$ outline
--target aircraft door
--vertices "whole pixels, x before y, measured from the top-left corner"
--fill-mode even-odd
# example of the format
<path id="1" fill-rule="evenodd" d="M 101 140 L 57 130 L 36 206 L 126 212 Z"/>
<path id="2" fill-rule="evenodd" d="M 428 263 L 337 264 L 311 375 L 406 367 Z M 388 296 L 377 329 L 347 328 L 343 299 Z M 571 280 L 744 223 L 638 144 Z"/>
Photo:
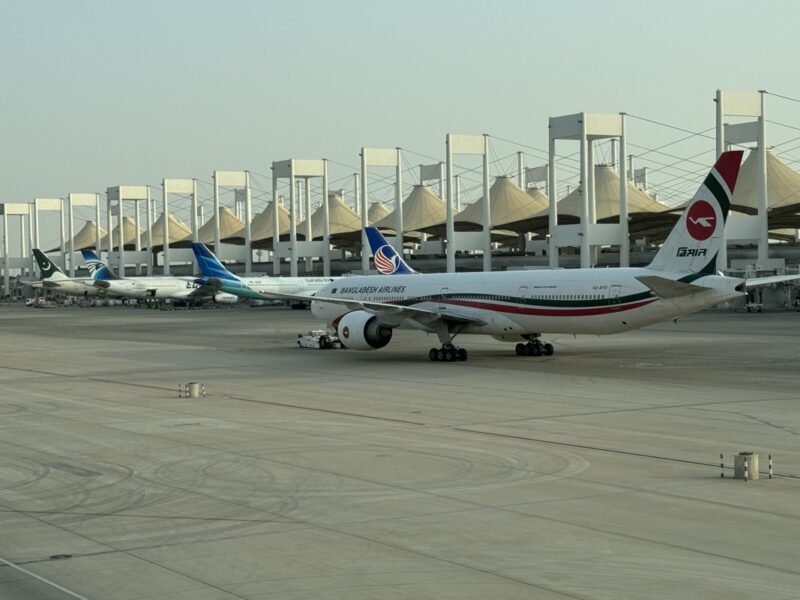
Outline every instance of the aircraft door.
<path id="1" fill-rule="evenodd" d="M 621 285 L 617 284 L 613 284 L 609 286 L 609 294 L 608 298 L 611 305 L 620 305 Z"/>
<path id="2" fill-rule="evenodd" d="M 518 298 L 522 300 L 528 298 L 528 286 L 520 286 L 518 290 Z"/>
<path id="3" fill-rule="evenodd" d="M 447 308 L 446 300 L 449 294 L 449 288 L 443 287 L 440 292 L 439 301 L 439 307 L 438 305 L 439 310 L 446 310 Z"/>

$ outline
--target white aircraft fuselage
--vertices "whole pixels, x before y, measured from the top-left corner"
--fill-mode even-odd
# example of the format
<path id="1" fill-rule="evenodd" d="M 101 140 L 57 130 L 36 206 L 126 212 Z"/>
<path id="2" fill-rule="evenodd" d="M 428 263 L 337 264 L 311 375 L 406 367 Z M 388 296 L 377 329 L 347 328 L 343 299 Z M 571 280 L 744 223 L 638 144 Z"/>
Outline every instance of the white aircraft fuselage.
<path id="1" fill-rule="evenodd" d="M 333 299 L 383 303 L 434 311 L 446 316 L 450 308 L 455 316 L 469 317 L 472 322 L 466 323 L 460 333 L 488 334 L 507 341 L 518 341 L 521 336 L 545 333 L 608 334 L 629 330 L 689 314 L 742 295 L 736 288 L 743 280 L 715 275 L 691 278 L 691 283 L 704 288 L 695 293 L 669 298 L 658 297 L 635 277 L 653 276 L 676 281 L 686 280 L 687 273 L 667 273 L 646 268 L 616 268 L 612 269 L 575 269 L 470 273 L 394 275 L 390 277 L 358 276 L 345 278 L 329 284 L 320 290 L 319 296 Z M 353 309 L 345 305 L 313 300 L 310 307 L 314 316 L 336 326 L 341 317 Z M 434 332 L 435 328 L 415 319 L 405 319 L 395 326 Z M 391 325 L 391 315 L 384 314 L 383 321 Z"/>

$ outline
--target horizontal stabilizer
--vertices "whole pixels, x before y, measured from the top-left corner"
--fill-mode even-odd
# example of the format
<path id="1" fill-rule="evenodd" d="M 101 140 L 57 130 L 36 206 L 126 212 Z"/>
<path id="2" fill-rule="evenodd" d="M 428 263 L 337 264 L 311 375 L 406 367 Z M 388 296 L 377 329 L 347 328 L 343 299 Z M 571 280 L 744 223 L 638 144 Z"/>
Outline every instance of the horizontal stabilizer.
<path id="1" fill-rule="evenodd" d="M 770 276 L 767 277 L 753 278 L 745 280 L 745 287 L 750 288 L 786 282 L 800 280 L 800 274 L 796 274 L 792 275 Z"/>
<path id="2" fill-rule="evenodd" d="M 708 290 L 709 288 L 673 280 L 658 276 L 638 276 L 635 278 L 648 287 L 658 297 L 667 299 L 690 295 Z"/>
<path id="3" fill-rule="evenodd" d="M 107 289 L 111 286 L 110 285 L 109 281 L 105 280 L 97 280 L 97 279 L 93 281 L 93 285 L 100 288 Z"/>

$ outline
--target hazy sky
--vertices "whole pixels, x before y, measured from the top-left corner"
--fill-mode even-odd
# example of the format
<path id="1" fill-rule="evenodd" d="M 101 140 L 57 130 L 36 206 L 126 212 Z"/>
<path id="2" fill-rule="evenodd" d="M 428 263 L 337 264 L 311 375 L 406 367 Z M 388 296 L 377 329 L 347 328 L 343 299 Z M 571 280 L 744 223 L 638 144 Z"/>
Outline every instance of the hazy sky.
<path id="1" fill-rule="evenodd" d="M 491 133 L 496 174 L 513 167 L 512 153 L 523 149 L 530 165 L 544 163 L 548 117 L 580 112 L 626 112 L 694 131 L 713 129 L 715 89 L 758 90 L 799 98 L 795 43 L 800 14 L 797 2 L 707 1 L 415 1 L 150 1 L 6 0 L 0 4 L 0 48 L 4 81 L 0 104 L 0 201 L 29 201 L 36 197 L 61 197 L 70 192 L 102 192 L 115 184 L 159 186 L 162 177 L 210 179 L 213 170 L 253 170 L 261 188 L 268 191 L 270 162 L 290 158 L 331 158 L 331 178 L 347 188 L 361 147 L 404 147 L 406 166 L 443 159 L 446 133 Z M 767 117 L 783 125 L 770 125 L 769 136 L 792 159 L 793 142 L 800 129 L 800 104 L 770 96 Z M 685 137 L 684 133 L 629 118 L 628 139 L 637 153 Z M 699 163 L 710 163 L 713 141 L 701 138 L 667 150 L 684 159 L 706 150 Z M 654 185 L 659 165 L 673 161 L 651 152 Z"/>

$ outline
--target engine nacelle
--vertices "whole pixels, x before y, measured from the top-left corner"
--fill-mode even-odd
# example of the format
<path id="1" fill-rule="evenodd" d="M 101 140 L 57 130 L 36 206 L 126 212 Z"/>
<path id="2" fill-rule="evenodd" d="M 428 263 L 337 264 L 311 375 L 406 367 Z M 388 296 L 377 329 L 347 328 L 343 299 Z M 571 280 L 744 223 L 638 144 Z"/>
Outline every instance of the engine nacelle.
<path id="1" fill-rule="evenodd" d="M 387 345 L 392 337 L 393 330 L 389 327 L 379 324 L 376 315 L 362 310 L 357 310 L 344 315 L 340 320 L 337 327 L 337 335 L 344 346 L 357 350 L 373 350 L 381 348 Z"/>
<path id="2" fill-rule="evenodd" d="M 223 304 L 233 304 L 239 301 L 239 297 L 233 294 L 222 292 L 217 292 L 212 296 L 213 302 Z"/>

